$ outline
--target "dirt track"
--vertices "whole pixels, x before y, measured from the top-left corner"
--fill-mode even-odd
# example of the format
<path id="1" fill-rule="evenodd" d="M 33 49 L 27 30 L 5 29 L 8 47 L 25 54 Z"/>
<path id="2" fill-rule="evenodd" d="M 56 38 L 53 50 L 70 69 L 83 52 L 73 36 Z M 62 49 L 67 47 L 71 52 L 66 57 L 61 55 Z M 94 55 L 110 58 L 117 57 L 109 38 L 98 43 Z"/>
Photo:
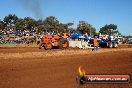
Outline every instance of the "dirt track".
<path id="1" fill-rule="evenodd" d="M 89 48 L 89 50 L 71 49 L 65 50 L 49 50 L 51 51 L 40 50 L 37 48 L 1 48 L 0 51 L 0 88 L 132 88 L 132 83 L 128 84 L 90 84 L 82 86 L 77 85 L 76 80 L 75 81 L 77 74 L 78 76 L 78 68 L 80 65 L 86 70 L 87 74 L 128 74 L 132 75 L 132 48 L 121 47 L 117 49 L 100 49 L 99 53 L 92 52 Z"/>

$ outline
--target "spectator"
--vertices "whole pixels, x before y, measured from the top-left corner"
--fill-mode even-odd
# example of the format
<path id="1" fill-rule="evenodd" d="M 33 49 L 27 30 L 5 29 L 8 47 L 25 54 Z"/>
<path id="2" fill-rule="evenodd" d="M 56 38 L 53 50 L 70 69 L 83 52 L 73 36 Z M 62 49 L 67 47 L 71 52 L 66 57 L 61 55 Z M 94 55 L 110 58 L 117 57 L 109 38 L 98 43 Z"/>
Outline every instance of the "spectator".
<path id="1" fill-rule="evenodd" d="M 36 40 L 37 45 L 40 44 L 41 40 L 41 38 L 39 37 L 37 37 Z"/>

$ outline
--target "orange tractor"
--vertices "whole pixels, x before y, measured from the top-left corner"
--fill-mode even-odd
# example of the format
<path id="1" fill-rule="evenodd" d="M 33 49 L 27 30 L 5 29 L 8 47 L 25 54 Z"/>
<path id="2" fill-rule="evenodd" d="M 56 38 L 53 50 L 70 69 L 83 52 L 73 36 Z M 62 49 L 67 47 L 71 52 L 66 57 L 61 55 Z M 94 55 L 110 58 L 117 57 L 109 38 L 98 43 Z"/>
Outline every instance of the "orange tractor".
<path id="1" fill-rule="evenodd" d="M 42 39 L 42 42 L 39 47 L 41 49 L 43 46 L 45 50 L 49 50 L 53 48 L 54 47 L 56 47 L 60 49 L 65 49 L 69 47 L 69 41 L 67 39 L 67 34 L 65 33 L 64 32 L 62 36 L 56 35 L 51 36 L 49 35 L 44 35 Z"/>

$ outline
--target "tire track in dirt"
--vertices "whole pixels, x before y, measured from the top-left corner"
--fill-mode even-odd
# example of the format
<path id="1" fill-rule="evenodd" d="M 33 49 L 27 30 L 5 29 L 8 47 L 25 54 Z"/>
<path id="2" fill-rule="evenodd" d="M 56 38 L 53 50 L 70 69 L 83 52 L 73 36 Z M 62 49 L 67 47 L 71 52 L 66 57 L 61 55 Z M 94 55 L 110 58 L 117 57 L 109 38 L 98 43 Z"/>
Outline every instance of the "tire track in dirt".
<path id="1" fill-rule="evenodd" d="M 90 49 L 84 49 L 86 50 L 78 49 L 72 49 L 74 50 L 71 49 L 69 50 L 52 50 L 37 52 L 31 52 L 33 51 L 24 52 L 20 53 L 22 52 L 15 53 L 17 52 L 14 53 L 10 52 L 4 53 L 0 52 L 0 59 L 10 59 L 11 58 L 16 59 L 31 58 L 39 58 L 53 56 L 65 56 L 69 55 L 67 56 L 72 55 L 85 55 L 89 54 L 93 54 L 97 53 L 95 52 Z M 125 51 L 129 51 L 127 52 L 132 51 L 132 48 L 116 48 L 114 49 L 100 49 L 98 53 L 112 52 Z M 18 50 L 19 52 L 19 49 Z"/>

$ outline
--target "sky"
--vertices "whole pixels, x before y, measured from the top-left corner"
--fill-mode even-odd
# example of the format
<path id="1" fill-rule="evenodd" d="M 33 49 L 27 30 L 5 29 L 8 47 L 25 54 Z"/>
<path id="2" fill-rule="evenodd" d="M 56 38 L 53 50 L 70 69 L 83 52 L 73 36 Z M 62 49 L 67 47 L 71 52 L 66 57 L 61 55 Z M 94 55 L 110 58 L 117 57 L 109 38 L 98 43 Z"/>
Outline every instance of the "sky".
<path id="1" fill-rule="evenodd" d="M 74 23 L 73 27 L 76 28 L 80 20 L 86 21 L 87 22 L 97 29 L 97 33 L 98 32 L 100 28 L 107 24 L 116 24 L 118 27 L 119 32 L 120 32 L 124 35 L 132 35 L 132 0 L 1 0 L 0 3 L 0 20 L 3 20 L 4 17 L 10 14 L 16 14 L 18 17 L 22 18 L 27 17 L 31 17 L 35 19 L 44 19 L 49 16 L 55 16 L 59 21 L 63 23 L 74 22 Z"/>

